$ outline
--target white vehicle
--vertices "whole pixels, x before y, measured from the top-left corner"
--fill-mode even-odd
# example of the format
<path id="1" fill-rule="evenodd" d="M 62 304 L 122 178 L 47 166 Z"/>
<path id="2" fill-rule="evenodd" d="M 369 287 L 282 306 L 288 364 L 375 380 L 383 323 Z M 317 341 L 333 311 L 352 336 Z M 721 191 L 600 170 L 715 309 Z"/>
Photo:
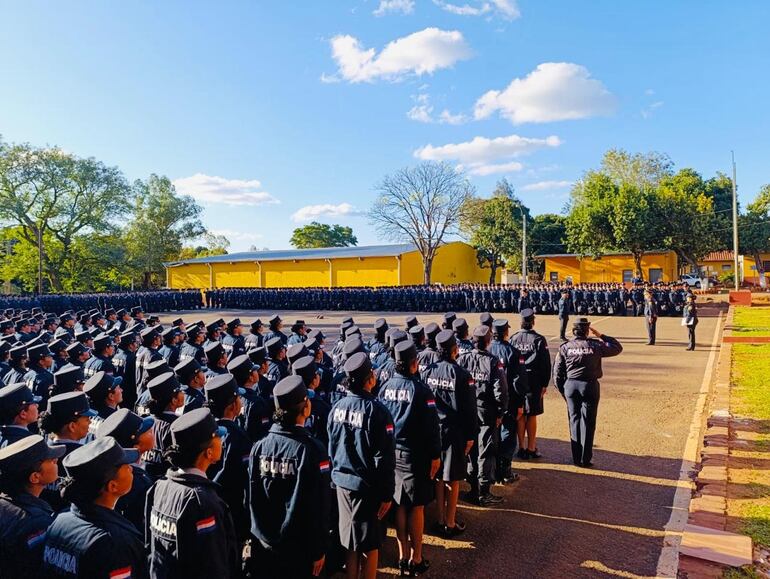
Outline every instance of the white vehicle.
<path id="1" fill-rule="evenodd" d="M 681 276 L 680 283 L 686 283 L 690 287 L 694 287 L 700 289 L 702 284 L 701 278 L 698 274 L 694 273 L 689 273 Z"/>

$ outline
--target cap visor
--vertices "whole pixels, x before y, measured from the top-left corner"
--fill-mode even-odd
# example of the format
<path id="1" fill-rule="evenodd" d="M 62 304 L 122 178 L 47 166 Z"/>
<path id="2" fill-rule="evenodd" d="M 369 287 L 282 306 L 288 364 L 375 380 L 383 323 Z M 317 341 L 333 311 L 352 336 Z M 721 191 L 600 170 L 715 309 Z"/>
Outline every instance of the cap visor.
<path id="1" fill-rule="evenodd" d="M 138 436 L 146 432 L 151 429 L 154 425 L 155 420 L 151 417 L 146 417 L 142 419 L 142 423 L 138 431 Z"/>
<path id="2" fill-rule="evenodd" d="M 40 396 L 34 396 L 33 394 L 33 403 L 35 403 L 39 404 L 42 402 L 43 398 Z"/>
<path id="3" fill-rule="evenodd" d="M 94 417 L 98 416 L 98 412 L 96 410 L 88 408 L 90 409 L 87 410 L 82 412 L 81 415 L 82 416 L 90 417 Z"/>
<path id="4" fill-rule="evenodd" d="M 64 445 L 52 445 L 48 447 L 47 452 L 44 458 L 44 460 L 56 458 L 61 458 L 66 453 L 67 447 Z"/>
<path id="5" fill-rule="evenodd" d="M 247 391 L 243 388 L 240 388 L 240 386 L 237 390 L 238 395 L 243 396 L 245 396 L 246 392 Z"/>
<path id="6" fill-rule="evenodd" d="M 113 386 L 117 386 L 122 384 L 123 381 L 123 377 L 121 376 L 113 376 Z"/>
<path id="7" fill-rule="evenodd" d="M 225 427 L 219 426 L 218 426 L 215 432 L 215 435 L 221 438 L 225 436 L 227 434 L 227 430 Z"/>
<path id="8" fill-rule="evenodd" d="M 140 455 L 139 451 L 135 449 L 129 449 L 123 448 L 123 458 L 119 461 L 119 465 L 136 463 L 139 459 Z"/>

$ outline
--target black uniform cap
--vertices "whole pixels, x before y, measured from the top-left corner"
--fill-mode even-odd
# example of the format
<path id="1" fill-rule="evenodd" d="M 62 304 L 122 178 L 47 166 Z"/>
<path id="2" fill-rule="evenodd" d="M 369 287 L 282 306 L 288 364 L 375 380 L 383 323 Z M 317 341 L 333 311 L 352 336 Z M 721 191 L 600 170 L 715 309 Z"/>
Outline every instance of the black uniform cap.
<path id="1" fill-rule="evenodd" d="M 271 326 L 276 325 L 281 322 L 282 322 L 282 319 L 277 315 L 272 315 L 268 320 L 268 322 Z"/>
<path id="2" fill-rule="evenodd" d="M 134 316 L 139 313 L 142 313 L 143 311 L 141 307 L 139 306 L 135 306 L 131 308 L 131 315 Z"/>
<path id="3" fill-rule="evenodd" d="M 63 464 L 68 476 L 78 480 L 92 480 L 97 481 L 104 480 L 105 473 L 116 467 L 137 462 L 139 458 L 139 450 L 131 449 L 123 449 L 114 438 L 108 437 L 95 440 L 74 450 L 64 458 Z"/>
<path id="4" fill-rule="evenodd" d="M 162 374 L 167 372 L 171 372 L 171 369 L 168 365 L 167 361 L 163 358 L 150 362 L 146 367 L 147 372 L 147 376 L 151 379 L 156 377 Z"/>
<path id="5" fill-rule="evenodd" d="M 317 365 L 312 356 L 305 356 L 295 361 L 292 365 L 292 370 L 294 374 L 301 376 L 306 386 L 310 384 L 314 378 L 317 372 Z"/>
<path id="6" fill-rule="evenodd" d="M 526 308 L 520 311 L 520 317 L 525 320 L 533 316 L 534 316 L 534 310 L 530 308 Z"/>
<path id="7" fill-rule="evenodd" d="M 173 370 L 181 383 L 186 385 L 190 382 L 197 372 L 201 370 L 201 366 L 197 360 L 193 358 L 186 358 L 175 366 Z"/>
<path id="8" fill-rule="evenodd" d="M 303 344 L 308 351 L 309 355 L 314 355 L 317 351 L 320 346 L 318 342 L 315 338 L 308 338 Z"/>
<path id="9" fill-rule="evenodd" d="M 494 320 L 493 316 L 489 313 L 483 313 L 479 315 L 480 324 L 490 327 L 491 327 L 492 324 Z"/>
<path id="10" fill-rule="evenodd" d="M 109 316 L 117 313 L 116 312 L 113 308 L 109 308 L 105 310 L 105 316 Z"/>
<path id="11" fill-rule="evenodd" d="M 5 447 L 0 450 L 0 478 L 8 474 L 28 471 L 42 461 L 62 457 L 66 451 L 66 445 L 48 445 L 43 437 L 39 435 L 29 435 Z"/>
<path id="12" fill-rule="evenodd" d="M 345 334 L 346 338 L 356 335 L 361 336 L 362 332 L 360 328 L 356 325 L 351 325 L 347 330 Z"/>
<path id="13" fill-rule="evenodd" d="M 103 371 L 98 371 L 86 380 L 83 390 L 93 402 L 101 401 L 107 396 L 110 391 L 115 389 L 123 380 L 120 378 L 116 378 L 111 375 Z"/>
<path id="14" fill-rule="evenodd" d="M 232 331 L 235 327 L 242 326 L 241 320 L 238 318 L 233 318 L 228 321 L 226 325 L 228 329 Z"/>
<path id="15" fill-rule="evenodd" d="M 74 319 L 72 315 L 68 313 L 66 313 L 59 316 L 60 323 L 64 323 Z"/>
<path id="16" fill-rule="evenodd" d="M 84 343 L 88 341 L 93 339 L 93 336 L 89 330 L 83 330 L 75 333 L 75 339 L 77 342 Z"/>
<path id="17" fill-rule="evenodd" d="M 397 362 L 408 363 L 417 358 L 417 352 L 415 347 L 413 343 L 407 342 L 401 342 L 395 346 L 395 350 L 394 357 Z"/>
<path id="18" fill-rule="evenodd" d="M 263 326 L 262 321 L 258 318 L 251 322 L 250 327 L 255 330 Z"/>
<path id="19" fill-rule="evenodd" d="M 294 344 L 288 347 L 287 352 L 287 358 L 291 364 L 298 359 L 308 355 L 308 351 L 302 342 L 298 344 Z"/>
<path id="20" fill-rule="evenodd" d="M 53 355 L 48 346 L 44 344 L 29 348 L 27 353 L 29 361 L 33 363 L 36 362 L 45 357 Z"/>
<path id="21" fill-rule="evenodd" d="M 354 322 L 353 318 L 351 317 L 346 317 L 342 319 L 341 324 L 351 324 L 351 326 Z"/>
<path id="22" fill-rule="evenodd" d="M 212 401 L 230 402 L 237 394 L 243 396 L 245 392 L 244 388 L 239 388 L 233 375 L 229 374 L 219 374 L 211 377 L 207 380 L 204 387 L 206 399 Z"/>
<path id="23" fill-rule="evenodd" d="M 79 383 L 83 383 L 85 380 L 82 368 L 76 365 L 68 364 L 64 366 L 54 374 L 54 381 L 57 391 L 71 391 L 76 389 Z"/>
<path id="24" fill-rule="evenodd" d="M 315 339 L 320 342 L 319 343 L 325 339 L 325 336 L 321 330 L 315 329 L 308 332 L 308 339 Z"/>
<path id="25" fill-rule="evenodd" d="M 151 417 L 141 417 L 126 408 L 121 408 L 114 412 L 99 425 L 96 432 L 96 438 L 103 438 L 109 436 L 115 439 L 120 446 L 128 448 L 135 446 L 140 436 L 152 428 L 155 420 Z"/>
<path id="26" fill-rule="evenodd" d="M 173 444 L 177 445 L 183 448 L 196 448 L 201 446 L 204 442 L 209 441 L 216 436 L 222 437 L 227 433 L 226 429 L 217 425 L 215 418 L 207 408 L 198 408 L 185 413 L 171 424 L 171 432 Z"/>
<path id="27" fill-rule="evenodd" d="M 226 369 L 240 381 L 248 377 L 249 373 L 258 368 L 247 354 L 243 354 L 236 357 L 229 361 Z"/>
<path id="28" fill-rule="evenodd" d="M 169 343 L 181 332 L 176 326 L 171 326 L 161 332 L 161 336 L 164 342 L 165 343 Z"/>
<path id="29" fill-rule="evenodd" d="M 104 333 L 111 338 L 113 339 L 111 341 L 114 345 L 114 338 L 120 334 L 120 330 L 117 326 L 113 326 Z"/>
<path id="30" fill-rule="evenodd" d="M 357 336 L 346 341 L 343 347 L 343 353 L 346 358 L 351 356 L 356 353 L 364 351 L 364 346 L 362 341 Z"/>
<path id="31" fill-rule="evenodd" d="M 99 336 L 102 335 L 102 330 L 98 326 L 91 329 L 87 332 L 89 335 L 91 337 L 85 340 L 88 341 L 88 339 L 94 339 Z"/>
<path id="32" fill-rule="evenodd" d="M 171 322 L 173 326 L 183 326 L 184 324 L 184 322 L 182 318 L 176 318 Z"/>
<path id="33" fill-rule="evenodd" d="M 122 308 L 118 310 L 117 309 L 116 313 L 119 318 L 121 318 L 127 314 L 128 312 L 124 309 Z"/>
<path id="34" fill-rule="evenodd" d="M 587 318 L 583 317 L 581 317 L 576 320 L 573 324 L 573 329 L 585 329 L 590 326 L 590 322 Z"/>
<path id="35" fill-rule="evenodd" d="M 485 325 L 479 325 L 474 328 L 473 333 L 473 338 L 484 338 L 489 336 L 490 332 L 490 328 Z"/>
<path id="36" fill-rule="evenodd" d="M 408 334 L 401 330 L 396 329 L 390 334 L 389 339 L 390 347 L 393 348 L 399 343 L 404 341 L 408 339 Z"/>
<path id="37" fill-rule="evenodd" d="M 254 348 L 248 351 L 247 354 L 253 363 L 258 366 L 261 366 L 267 358 L 267 353 L 266 349 L 263 345 L 262 347 Z"/>
<path id="38" fill-rule="evenodd" d="M 409 334 L 414 341 L 421 340 L 423 339 L 425 335 L 424 328 L 420 325 L 416 325 L 409 328 Z"/>
<path id="39" fill-rule="evenodd" d="M 94 350 L 99 351 L 103 350 L 105 348 L 114 344 L 112 337 L 106 334 L 101 334 L 94 339 Z"/>
<path id="40" fill-rule="evenodd" d="M 389 326 L 385 318 L 378 318 L 374 323 L 374 328 L 377 333 L 381 334 L 388 330 Z"/>
<path id="41" fill-rule="evenodd" d="M 307 389 L 301 376 L 295 375 L 285 377 L 277 383 L 273 391 L 275 405 L 277 409 L 290 409 L 296 406 L 307 398 Z"/>
<path id="42" fill-rule="evenodd" d="M 147 327 L 142 329 L 140 333 L 140 337 L 143 344 L 148 345 L 146 344 L 151 344 L 158 335 L 157 329 L 153 327 Z"/>
<path id="43" fill-rule="evenodd" d="M 416 317 L 414 316 L 410 316 L 406 318 L 406 320 L 405 324 L 408 330 L 414 326 L 417 326 L 419 323 Z"/>
<path id="44" fill-rule="evenodd" d="M 493 323 L 493 329 L 496 333 L 501 334 L 510 327 L 508 320 L 504 319 L 496 319 Z"/>
<path id="45" fill-rule="evenodd" d="M 82 343 L 78 342 L 74 342 L 66 347 L 66 351 L 68 355 L 72 358 L 77 357 L 88 351 L 88 350 Z"/>
<path id="46" fill-rule="evenodd" d="M 206 330 L 209 334 L 219 330 L 219 325 L 217 322 L 213 322 L 207 325 L 206 326 Z"/>
<path id="47" fill-rule="evenodd" d="M 424 329 L 425 335 L 428 339 L 434 339 L 437 334 L 442 330 L 436 322 L 431 322 L 426 325 Z"/>
<path id="48" fill-rule="evenodd" d="M 11 360 L 20 360 L 27 357 L 27 348 L 24 344 L 20 344 L 13 346 L 9 351 Z"/>
<path id="49" fill-rule="evenodd" d="M 136 337 L 135 333 L 130 331 L 126 331 L 120 335 L 119 340 L 120 346 L 125 347 L 132 343 L 136 342 Z"/>
<path id="50" fill-rule="evenodd" d="M 209 361 L 215 361 L 219 360 L 224 353 L 224 348 L 220 342 L 209 342 L 204 348 L 205 354 Z"/>
<path id="51" fill-rule="evenodd" d="M 147 387 L 153 400 L 160 401 L 170 400 L 181 387 L 178 380 L 173 372 L 166 372 L 155 377 L 148 382 Z"/>
<path id="52" fill-rule="evenodd" d="M 25 406 L 29 404 L 39 404 L 43 399 L 39 396 L 35 396 L 30 388 L 23 382 L 12 384 L 0 388 L 0 408 L 5 412 L 9 413 L 14 411 L 18 412 Z"/>
<path id="53" fill-rule="evenodd" d="M 371 361 L 367 355 L 363 352 L 359 352 L 347 359 L 344 365 L 344 370 L 349 379 L 355 384 L 361 385 L 363 382 L 369 375 L 372 369 Z"/>
<path id="54" fill-rule="evenodd" d="M 274 337 L 269 340 L 265 343 L 265 347 L 268 353 L 271 357 L 277 355 L 284 346 L 282 340 L 278 337 Z"/>
<path id="55" fill-rule="evenodd" d="M 449 330 L 442 330 L 436 337 L 436 343 L 438 347 L 444 350 L 448 350 L 457 343 L 453 331 Z"/>
<path id="56" fill-rule="evenodd" d="M 74 391 L 56 395 L 49 398 L 47 405 L 47 411 L 53 415 L 66 419 L 75 420 L 81 416 L 94 417 L 99 414 L 91 408 L 85 393 L 80 391 Z"/>

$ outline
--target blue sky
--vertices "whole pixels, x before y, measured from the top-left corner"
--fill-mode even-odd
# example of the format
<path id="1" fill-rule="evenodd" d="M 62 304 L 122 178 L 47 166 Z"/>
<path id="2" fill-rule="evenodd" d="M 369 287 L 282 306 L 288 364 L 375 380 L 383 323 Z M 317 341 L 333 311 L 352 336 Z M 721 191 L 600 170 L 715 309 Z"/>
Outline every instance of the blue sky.
<path id="1" fill-rule="evenodd" d="M 763 0 L 703 1 L 390 0 L 312 0 L 289 2 L 43 2 L 0 2 L 0 133 L 6 141 L 54 145 L 119 166 L 130 180 L 164 173 L 203 204 L 205 226 L 230 238 L 233 250 L 288 247 L 292 229 L 310 220 L 351 225 L 361 244 L 381 242 L 362 214 L 375 198 L 375 184 L 387 173 L 428 158 L 463 166 L 481 195 L 490 194 L 497 180 L 505 176 L 534 213 L 560 212 L 572 181 L 597 164 L 610 147 L 668 152 L 678 168 L 691 166 L 707 177 L 730 169 L 730 148 L 736 151 L 740 197 L 746 204 L 770 178 L 770 34 L 770 3 Z"/>

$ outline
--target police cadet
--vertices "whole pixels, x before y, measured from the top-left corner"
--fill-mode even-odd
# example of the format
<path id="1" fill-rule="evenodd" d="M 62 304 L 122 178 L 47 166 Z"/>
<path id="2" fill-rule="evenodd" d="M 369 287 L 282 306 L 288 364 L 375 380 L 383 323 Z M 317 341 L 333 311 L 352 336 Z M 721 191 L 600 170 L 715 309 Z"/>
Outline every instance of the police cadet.
<path id="1" fill-rule="evenodd" d="M 115 371 L 115 367 L 111 361 L 115 354 L 114 339 L 106 334 L 101 334 L 94 340 L 93 345 L 92 357 L 89 358 L 84 365 L 84 375 L 88 378 L 101 371 L 114 376 Z"/>
<path id="2" fill-rule="evenodd" d="M 37 428 L 38 413 L 39 405 L 42 401 L 41 397 L 35 395 L 25 383 L 17 383 L 0 388 L 0 449 L 34 433 L 29 428 Z"/>
<path id="3" fill-rule="evenodd" d="M 164 476 L 169 465 L 165 452 L 171 445 L 171 426 L 178 417 L 176 411 L 184 406 L 184 397 L 179 383 L 173 372 L 166 372 L 154 378 L 148 384 L 148 390 L 150 397 L 147 403 L 147 409 L 155 421 L 153 430 L 155 442 L 152 449 L 147 450 L 142 457 L 146 465 L 147 473 L 154 479 Z"/>
<path id="4" fill-rule="evenodd" d="M 644 314 L 648 337 L 648 341 L 646 345 L 655 345 L 656 337 L 656 327 L 658 315 L 658 305 L 653 296 L 652 292 L 649 290 L 644 290 Z"/>
<path id="5" fill-rule="evenodd" d="M 150 417 L 140 417 L 126 408 L 122 408 L 114 413 L 100 424 L 96 432 L 96 438 L 113 437 L 121 447 L 138 451 L 140 459 L 142 454 L 154 448 L 154 436 L 153 431 L 154 419 Z M 124 516 L 139 530 L 143 532 L 144 528 L 145 506 L 146 495 L 153 482 L 152 478 L 146 473 L 143 462 L 139 460 L 131 464 L 133 475 L 133 480 L 130 491 L 125 495 L 118 499 L 115 510 Z"/>
<path id="6" fill-rule="evenodd" d="M 258 318 L 251 322 L 249 331 L 244 339 L 247 350 L 260 347 L 264 345 L 264 337 L 261 332 L 263 327 L 262 321 Z"/>
<path id="7" fill-rule="evenodd" d="M 566 330 L 570 314 L 573 308 L 572 300 L 571 298 L 569 289 L 565 288 L 561 290 L 560 298 L 558 302 L 558 318 L 560 322 L 560 338 L 563 342 L 567 340 L 566 334 Z"/>
<path id="8" fill-rule="evenodd" d="M 207 478 L 206 473 L 210 466 L 222 459 L 222 438 L 226 432 L 225 428 L 217 425 L 215 418 L 207 408 L 200 408 L 185 414 L 171 425 L 172 446 L 168 450 L 168 457 L 174 468 L 169 470 L 166 477 L 156 482 L 148 493 L 145 535 L 149 547 L 150 575 L 153 579 L 187 579 L 191 577 L 212 577 L 232 579 L 240 575 L 240 553 L 233 523 L 228 506 L 219 495 L 220 486 Z"/>
<path id="9" fill-rule="evenodd" d="M 236 535 L 241 546 L 239 553 L 248 536 L 250 526 L 246 493 L 248 481 L 248 461 L 252 443 L 245 431 L 237 422 L 241 412 L 242 405 L 241 398 L 246 391 L 239 387 L 231 374 L 225 374 L 212 377 L 206 383 L 205 387 L 207 406 L 217 421 L 218 426 L 225 428 L 226 432 L 222 437 L 222 459 L 211 465 L 206 472 L 207 476 L 221 486 L 221 494 L 228 506 L 234 523 Z"/>
<path id="10" fill-rule="evenodd" d="M 519 352 L 523 358 L 526 375 L 527 388 L 522 415 L 519 420 L 518 429 L 518 438 L 519 446 L 518 457 L 524 459 L 537 459 L 542 457 L 536 446 L 537 417 L 544 412 L 544 398 L 551 375 L 551 362 L 546 338 L 534 330 L 535 320 L 535 313 L 531 310 L 520 311 L 521 323 L 521 329 L 512 336 L 510 342 Z M 528 441 L 525 446 L 525 433 Z"/>
<path id="11" fill-rule="evenodd" d="M 424 523 L 424 506 L 433 500 L 434 486 L 433 481 L 440 466 L 441 446 L 439 418 L 433 393 L 421 380 L 418 373 L 417 351 L 413 344 L 406 341 L 395 345 L 395 374 L 381 387 L 378 397 L 394 419 L 394 433 L 396 444 L 396 457 L 394 501 L 398 505 L 396 513 L 396 530 L 400 555 L 399 568 L 402 574 L 407 572 L 411 575 L 426 573 L 430 562 L 422 557 L 422 546 Z"/>
<path id="12" fill-rule="evenodd" d="M 67 364 L 54 374 L 54 383 L 49 392 L 50 396 L 75 391 L 82 390 L 85 380 L 82 369 L 78 366 Z"/>
<path id="13" fill-rule="evenodd" d="M 305 356 L 292 364 L 292 373 L 301 377 L 307 392 L 310 408 L 310 413 L 305 422 L 305 426 L 314 438 L 322 444 L 325 450 L 328 446 L 328 421 L 331 405 L 317 393 L 321 378 L 317 364 L 312 356 Z"/>
<path id="14" fill-rule="evenodd" d="M 253 576 L 274 579 L 288 577 L 301 579 L 320 575 L 327 551 L 331 492 L 329 477 L 330 463 L 325 447 L 303 427 L 311 412 L 307 389 L 301 376 L 295 375 L 282 379 L 274 388 L 275 411 L 273 424 L 268 435 L 252 448 L 249 467 L 249 494 L 251 518 L 251 533 L 257 540 L 253 545 L 249 566 Z"/>
<path id="15" fill-rule="evenodd" d="M 9 370 L 3 377 L 3 385 L 9 385 L 24 382 L 24 377 L 28 371 L 27 366 L 27 347 L 24 345 L 16 345 L 11 348 L 9 352 L 10 356 L 9 361 Z"/>
<path id="16" fill-rule="evenodd" d="M 246 350 L 245 340 L 242 335 L 243 325 L 239 318 L 233 318 L 227 322 L 226 331 L 221 343 L 229 359 L 245 354 Z"/>
<path id="17" fill-rule="evenodd" d="M 435 322 L 430 322 L 424 328 L 426 344 L 423 350 L 418 353 L 418 370 L 421 372 L 431 364 L 435 362 L 439 359 L 436 343 L 436 337 L 441 330 L 441 328 Z"/>
<path id="18" fill-rule="evenodd" d="M 172 368 L 176 366 L 180 359 L 180 348 L 178 344 L 181 333 L 178 327 L 173 326 L 166 329 L 161 332 L 162 346 L 158 349 L 158 353 L 168 364 Z"/>
<path id="19" fill-rule="evenodd" d="M 175 373 L 184 393 L 184 404 L 182 413 L 188 412 L 193 409 L 200 408 L 204 405 L 205 401 L 204 387 L 206 380 L 205 375 L 199 363 L 193 358 L 186 358 L 173 368 Z"/>
<path id="20" fill-rule="evenodd" d="M 304 342 L 307 338 L 306 334 L 307 330 L 306 329 L 304 320 L 296 320 L 291 329 L 291 334 L 288 338 L 286 344 L 288 346 Z"/>
<path id="21" fill-rule="evenodd" d="M 24 381 L 34 394 L 41 397 L 41 403 L 45 404 L 49 395 L 50 388 L 53 384 L 54 379 L 51 370 L 53 363 L 53 354 L 45 344 L 29 347 L 28 353 L 30 370 L 24 375 Z"/>
<path id="22" fill-rule="evenodd" d="M 286 348 L 285 343 L 279 336 L 275 336 L 268 338 L 266 337 L 265 345 L 268 361 L 268 371 L 266 376 L 274 385 L 289 374 L 289 370 L 288 363 L 286 359 Z"/>
<path id="23" fill-rule="evenodd" d="M 438 532 L 446 538 L 457 536 L 465 530 L 465 524 L 456 518 L 460 482 L 466 478 L 467 456 L 474 444 L 478 434 L 478 421 L 476 411 L 476 394 L 471 375 L 456 363 L 458 352 L 457 341 L 452 330 L 443 330 L 436 337 L 439 360 L 421 372 L 421 376 L 426 385 L 433 391 L 441 427 L 442 450 L 441 455 L 442 467 L 439 479 L 436 484 L 436 494 L 438 506 Z"/>
<path id="24" fill-rule="evenodd" d="M 279 338 L 284 346 L 287 346 L 288 337 L 281 330 L 283 326 L 282 320 L 277 314 L 268 319 L 269 327 L 269 331 L 265 334 L 264 339 L 265 344 L 273 338 Z"/>
<path id="25" fill-rule="evenodd" d="M 151 328 L 146 328 L 140 331 L 140 337 L 141 345 L 137 351 L 136 356 L 136 379 L 138 386 L 138 394 L 141 394 L 145 389 L 148 381 L 146 378 L 147 367 L 151 362 L 163 359 L 157 351 L 161 343 L 161 337 L 155 329 Z"/>
<path id="26" fill-rule="evenodd" d="M 130 521 L 115 511 L 116 502 L 130 491 L 133 479 L 131 464 L 138 460 L 139 454 L 135 449 L 124 449 L 112 438 L 108 437 L 96 440 L 73 451 L 62 460 L 67 473 L 62 492 L 63 498 L 72 503 L 70 510 L 59 514 L 48 529 L 43 550 L 42 576 L 47 577 L 69 577 L 84 578 L 107 577 L 111 579 L 148 577 L 147 561 L 141 533 Z"/>
<path id="27" fill-rule="evenodd" d="M 602 377 L 602 358 L 615 356 L 621 353 L 623 348 L 616 339 L 601 333 L 591 326 L 587 318 L 580 318 L 572 325 L 574 338 L 560 346 L 553 368 L 554 384 L 567 402 L 573 463 L 578 466 L 589 468 L 592 464 L 592 450 L 600 393 L 600 387 L 598 379 Z M 589 332 L 599 339 L 592 339 L 588 337 Z"/>
<path id="28" fill-rule="evenodd" d="M 122 384 L 124 399 L 124 405 L 128 408 L 134 408 L 138 397 L 136 367 L 136 352 L 139 346 L 137 336 L 132 332 L 125 332 L 119 335 L 117 350 L 112 360 L 112 363 L 115 369 L 115 376 L 123 378 Z"/>
<path id="29" fill-rule="evenodd" d="M 689 292 L 686 297 L 686 302 L 682 312 L 682 324 L 686 326 L 688 330 L 688 346 L 686 350 L 691 351 L 695 351 L 696 339 L 695 333 L 698 320 L 697 307 L 695 303 L 695 295 Z"/>
<path id="30" fill-rule="evenodd" d="M 375 336 L 367 343 L 370 357 L 373 363 L 377 360 L 378 356 L 387 353 L 388 346 L 387 343 L 386 334 L 389 329 L 387 321 L 383 318 L 378 318 L 374 323 Z"/>
<path id="31" fill-rule="evenodd" d="M 224 348 L 220 342 L 209 342 L 204 348 L 207 360 L 207 368 L 206 377 L 208 378 L 216 375 L 228 373 L 226 368 L 228 357 Z"/>
<path id="32" fill-rule="evenodd" d="M 346 572 L 348 579 L 357 579 L 360 573 L 365 579 L 376 578 L 379 550 L 383 537 L 382 520 L 390 508 L 394 490 L 395 448 L 393 420 L 388 410 L 370 393 L 376 382 L 370 361 L 366 353 L 360 352 L 351 356 L 344 365 L 348 381 L 349 394 L 338 401 L 332 408 L 329 424 L 329 452 L 332 462 L 332 480 L 336 488 L 339 517 L 339 534 L 341 545 L 347 549 Z"/>
<path id="33" fill-rule="evenodd" d="M 458 364 L 469 372 L 476 385 L 477 413 L 479 421 L 479 434 L 477 444 L 472 448 L 468 469 L 471 489 L 466 498 L 471 502 L 476 502 L 482 506 L 492 506 L 501 503 L 503 499 L 491 493 L 490 488 L 495 481 L 495 469 L 499 444 L 498 429 L 502 422 L 502 417 L 508 409 L 508 389 L 503 364 L 487 351 L 490 339 L 490 329 L 484 325 L 478 325 L 473 332 L 474 349 L 458 358 Z"/>
<path id="34" fill-rule="evenodd" d="M 53 521 L 54 513 L 50 505 L 39 497 L 45 486 L 56 481 L 58 477 L 57 461 L 66 452 L 63 446 L 49 446 L 40 435 L 31 435 L 0 450 L 0 562 L 0 579 L 34 578 L 39 577 L 46 531 Z"/>
<path id="35" fill-rule="evenodd" d="M 472 341 L 468 339 L 469 330 L 467 322 L 464 318 L 457 318 L 452 323 L 452 329 L 456 337 L 459 355 L 471 352 L 473 349 L 473 345 Z"/>
<path id="36" fill-rule="evenodd" d="M 185 333 L 188 339 L 180 346 L 180 362 L 189 359 L 195 359 L 203 367 L 206 363 L 206 358 L 203 343 L 205 339 L 205 334 L 199 325 L 191 325 L 186 328 Z"/>
<path id="37" fill-rule="evenodd" d="M 147 386 L 153 379 L 161 375 L 172 371 L 164 359 L 160 358 L 148 364 L 145 373 L 146 382 L 143 386 L 143 391 L 137 399 L 135 407 L 135 412 L 142 416 L 150 414 L 148 407 L 149 402 L 152 396 Z"/>
<path id="38" fill-rule="evenodd" d="M 501 362 L 505 374 L 508 387 L 508 410 L 504 413 L 500 427 L 498 452 L 497 456 L 496 481 L 506 483 L 518 480 L 518 473 L 512 472 L 511 463 L 516 449 L 518 426 L 523 410 L 528 389 L 523 357 L 520 352 L 507 340 L 510 328 L 507 319 L 497 319 L 492 322 L 493 337 L 487 351 Z"/>
<path id="39" fill-rule="evenodd" d="M 103 371 L 99 371 L 90 377 L 85 383 L 83 390 L 88 397 L 91 408 L 96 411 L 99 415 L 92 418 L 89 428 L 89 432 L 93 437 L 102 421 L 108 417 L 117 410 L 118 406 L 123 402 L 121 383 L 121 379 L 114 376 Z"/>

